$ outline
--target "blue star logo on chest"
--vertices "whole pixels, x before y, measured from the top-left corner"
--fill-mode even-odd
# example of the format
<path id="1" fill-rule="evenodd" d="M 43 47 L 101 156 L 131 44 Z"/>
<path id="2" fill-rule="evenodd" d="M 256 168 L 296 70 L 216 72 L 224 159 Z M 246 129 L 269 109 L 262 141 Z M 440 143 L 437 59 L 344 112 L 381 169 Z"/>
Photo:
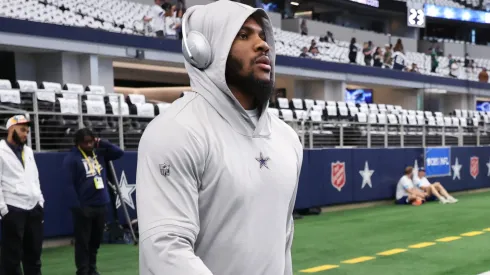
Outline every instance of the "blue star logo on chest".
<path id="1" fill-rule="evenodd" d="M 263 166 L 264 167 L 268 169 L 269 169 L 268 165 L 267 165 L 269 160 L 271 159 L 268 157 L 264 157 L 263 153 L 261 151 L 260 153 L 260 157 L 259 157 L 255 159 L 259 162 L 260 166 L 260 168 L 261 170 Z"/>

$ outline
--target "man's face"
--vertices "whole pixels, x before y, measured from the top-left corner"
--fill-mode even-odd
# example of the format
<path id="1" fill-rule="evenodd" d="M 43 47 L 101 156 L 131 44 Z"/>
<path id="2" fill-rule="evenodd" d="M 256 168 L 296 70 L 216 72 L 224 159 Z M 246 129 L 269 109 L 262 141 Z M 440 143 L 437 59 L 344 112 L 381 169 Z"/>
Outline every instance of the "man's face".
<path id="1" fill-rule="evenodd" d="M 245 77 L 252 73 L 255 78 L 259 80 L 271 80 L 271 70 L 270 61 L 268 55 L 269 51 L 269 47 L 265 40 L 266 39 L 265 34 L 262 28 L 255 19 L 249 17 L 245 22 L 237 34 L 230 51 L 231 56 L 241 63 L 241 70 L 237 73 Z"/>
<path id="2" fill-rule="evenodd" d="M 94 138 L 90 136 L 85 136 L 83 141 L 79 143 L 80 148 L 84 151 L 87 152 L 91 152 L 93 150 L 94 146 Z"/>
<path id="3" fill-rule="evenodd" d="M 29 126 L 24 124 L 19 124 L 11 127 L 11 133 L 13 141 L 18 145 L 23 145 L 27 143 L 27 139 L 29 134 Z"/>
<path id="4" fill-rule="evenodd" d="M 425 177 L 425 171 L 418 171 L 418 177 L 421 178 Z"/>
<path id="5" fill-rule="evenodd" d="M 233 43 L 227 60 L 226 69 L 226 80 L 228 85 L 241 89 L 242 92 L 253 96 L 262 103 L 269 99 L 273 88 L 273 84 L 271 74 L 271 66 L 269 56 L 269 46 L 266 42 L 265 34 L 260 24 L 254 18 L 250 17 L 245 22 L 239 31 Z"/>

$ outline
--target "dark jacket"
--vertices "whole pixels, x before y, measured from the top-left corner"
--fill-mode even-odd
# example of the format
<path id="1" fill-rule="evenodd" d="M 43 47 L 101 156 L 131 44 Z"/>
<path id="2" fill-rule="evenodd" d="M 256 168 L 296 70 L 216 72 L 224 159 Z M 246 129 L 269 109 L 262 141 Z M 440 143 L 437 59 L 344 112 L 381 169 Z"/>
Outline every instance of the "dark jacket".
<path id="1" fill-rule="evenodd" d="M 74 208 L 88 206 L 101 206 L 109 203 L 110 201 L 108 190 L 106 170 L 106 161 L 115 160 L 121 158 L 125 152 L 118 147 L 105 140 L 100 140 L 98 147 L 93 149 L 101 168 L 101 174 L 104 184 L 104 189 L 96 189 L 95 186 L 94 179 L 95 175 L 89 172 L 92 170 L 85 164 L 85 159 L 77 147 L 73 147 L 69 153 L 65 156 L 63 163 L 64 181 L 67 191 L 66 198 L 69 203 L 69 207 Z M 92 155 L 87 155 L 88 158 L 92 158 Z"/>

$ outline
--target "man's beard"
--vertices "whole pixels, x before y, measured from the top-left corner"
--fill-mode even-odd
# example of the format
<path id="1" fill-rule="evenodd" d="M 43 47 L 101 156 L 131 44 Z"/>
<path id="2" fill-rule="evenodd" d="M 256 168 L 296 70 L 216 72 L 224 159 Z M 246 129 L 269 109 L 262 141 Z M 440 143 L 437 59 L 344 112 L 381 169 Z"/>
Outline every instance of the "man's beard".
<path id="1" fill-rule="evenodd" d="M 251 72 L 245 76 L 240 75 L 240 72 L 244 67 L 241 61 L 233 56 L 229 54 L 226 65 L 226 70 L 225 75 L 227 84 L 234 87 L 238 88 L 241 92 L 246 94 L 255 98 L 256 104 L 260 107 L 269 100 L 271 96 L 274 89 L 274 82 L 271 80 L 263 80 L 257 79 L 254 75 L 253 71 L 249 71 Z M 249 67 L 251 67 L 255 64 L 253 60 Z"/>
<path id="2" fill-rule="evenodd" d="M 12 136 L 12 138 L 15 144 L 19 146 L 25 145 L 26 141 L 22 141 L 21 139 L 15 130 L 14 129 Z"/>

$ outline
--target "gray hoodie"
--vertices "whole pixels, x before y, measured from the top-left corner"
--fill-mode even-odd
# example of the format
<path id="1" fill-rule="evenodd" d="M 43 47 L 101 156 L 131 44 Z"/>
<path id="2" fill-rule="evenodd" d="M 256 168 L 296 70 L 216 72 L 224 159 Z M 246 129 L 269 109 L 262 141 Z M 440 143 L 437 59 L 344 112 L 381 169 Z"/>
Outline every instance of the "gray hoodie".
<path id="1" fill-rule="evenodd" d="M 151 122 L 141 138 L 138 153 L 137 178 L 137 207 L 140 236 L 140 274 L 183 275 L 275 275 L 292 274 L 291 247 L 294 229 L 292 216 L 302 159 L 302 147 L 294 130 L 276 117 L 269 114 L 265 103 L 256 126 L 234 97 L 225 81 L 226 60 L 236 35 L 247 18 L 256 12 L 264 19 L 262 23 L 270 48 L 271 65 L 273 70 L 275 57 L 272 27 L 266 12 L 234 2 L 222 0 L 203 6 L 194 6 L 189 9 L 197 9 L 190 19 L 189 29 L 201 31 L 211 44 L 213 51 L 213 61 L 207 69 L 199 70 L 186 63 L 193 92 L 174 102 L 166 111 Z"/>

